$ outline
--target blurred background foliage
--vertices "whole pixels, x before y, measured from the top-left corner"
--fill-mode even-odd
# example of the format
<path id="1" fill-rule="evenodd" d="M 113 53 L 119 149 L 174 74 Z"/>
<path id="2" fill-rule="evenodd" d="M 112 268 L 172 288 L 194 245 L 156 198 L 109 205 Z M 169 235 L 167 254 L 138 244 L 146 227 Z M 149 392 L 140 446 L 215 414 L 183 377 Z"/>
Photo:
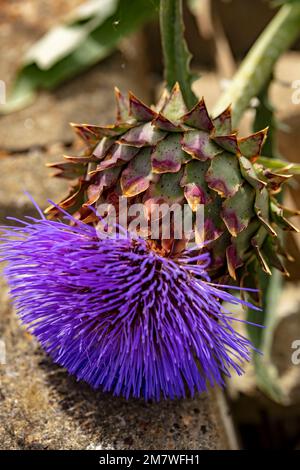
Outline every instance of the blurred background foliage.
<path id="1" fill-rule="evenodd" d="M 5 115 L 16 113 L 37 101 L 41 90 L 59 90 L 61 86 L 90 71 L 101 61 L 109 67 L 108 57 L 116 53 L 121 66 L 118 73 L 126 74 L 128 70 L 122 68 L 125 59 L 137 65 L 136 70 L 148 91 L 148 97 L 154 101 L 162 84 L 163 70 L 158 18 L 159 0 L 92 0 L 75 2 L 74 8 L 69 8 L 67 14 L 56 22 L 35 41 L 20 58 L 16 72 L 11 82 L 7 103 L 0 107 L 0 114 Z M 244 447 L 300 447 L 300 366 L 293 365 L 291 361 L 293 339 L 300 339 L 300 241 L 297 235 L 284 236 L 291 253 L 287 266 L 291 273 L 290 280 L 283 280 L 276 272 L 271 279 L 262 274 L 264 315 L 254 319 L 263 323 L 267 329 L 257 331 L 250 327 L 247 332 L 264 355 L 256 355 L 244 378 L 230 381 L 228 394 Z M 199 96 L 204 95 L 210 107 L 216 103 L 216 98 L 226 90 L 240 63 L 261 33 L 283 3 L 299 2 L 299 0 L 242 0 L 184 0 L 185 36 L 193 58 L 191 63 L 194 94 Z M 292 81 L 300 78 L 300 41 L 293 44 L 293 50 L 282 57 L 265 87 L 250 103 L 240 122 L 242 133 L 270 126 L 269 136 L 264 148 L 264 157 L 280 156 L 284 160 L 300 165 L 300 104 L 296 105 L 292 99 Z M 288 187 L 283 196 L 292 207 L 300 206 L 299 178 Z M 249 318 L 253 321 L 253 312 L 249 312 Z M 291 263 L 292 256 L 296 262 Z"/>

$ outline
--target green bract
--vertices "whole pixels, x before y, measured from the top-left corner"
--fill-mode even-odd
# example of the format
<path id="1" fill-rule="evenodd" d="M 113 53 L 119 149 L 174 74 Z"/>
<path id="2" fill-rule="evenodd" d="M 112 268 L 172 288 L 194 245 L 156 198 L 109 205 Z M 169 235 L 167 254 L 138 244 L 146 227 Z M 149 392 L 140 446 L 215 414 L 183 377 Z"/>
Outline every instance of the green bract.
<path id="1" fill-rule="evenodd" d="M 197 233 L 197 241 L 210 241 L 206 248 L 211 254 L 211 275 L 216 278 L 229 274 L 232 278 L 242 280 L 245 266 L 257 257 L 263 270 L 269 274 L 271 265 L 286 273 L 282 260 L 283 251 L 279 244 L 278 230 L 296 230 L 286 217 L 294 214 L 282 207 L 274 196 L 289 177 L 289 166 L 282 164 L 276 169 L 263 165 L 259 158 L 266 135 L 267 128 L 245 138 L 238 138 L 237 133 L 232 127 L 230 107 L 215 118 L 210 118 L 203 98 L 188 112 L 184 103 L 179 85 L 177 83 L 170 94 L 165 91 L 157 106 L 149 108 L 129 92 L 128 100 L 116 89 L 117 117 L 115 124 L 107 126 L 82 125 L 72 124 L 76 132 L 87 145 L 83 156 L 65 156 L 65 162 L 51 165 L 59 170 L 58 176 L 76 180 L 68 196 L 59 205 L 88 223 L 92 223 L 95 217 L 89 206 L 105 202 L 114 203 L 121 194 L 131 202 L 143 202 L 147 208 L 157 202 L 188 204 L 194 212 L 199 204 L 205 204 L 205 222 L 201 233 Z M 58 208 L 48 208 L 48 214 L 54 217 Z"/>

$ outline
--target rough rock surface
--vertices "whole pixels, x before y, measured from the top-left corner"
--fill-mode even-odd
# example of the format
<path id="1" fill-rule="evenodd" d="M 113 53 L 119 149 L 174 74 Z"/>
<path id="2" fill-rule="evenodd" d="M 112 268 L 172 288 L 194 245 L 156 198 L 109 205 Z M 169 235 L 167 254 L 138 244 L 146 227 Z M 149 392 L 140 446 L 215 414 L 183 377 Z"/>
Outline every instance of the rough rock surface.
<path id="1" fill-rule="evenodd" d="M 41 92 L 39 99 L 27 108 L 17 113 L 1 117 L 0 138 L 2 150 L 18 152 L 34 146 L 44 147 L 56 142 L 71 143 L 74 135 L 69 122 L 86 122 L 99 125 L 114 122 L 115 105 L 113 87 L 117 86 L 124 92 L 133 87 L 136 94 L 143 99 L 148 99 L 143 86 L 143 82 L 138 80 L 129 64 L 121 54 L 117 54 L 114 58 L 107 59 L 104 66 L 97 66 L 85 74 L 65 84 L 51 93 Z"/>
<path id="2" fill-rule="evenodd" d="M 193 399 L 146 404 L 141 400 L 132 400 L 128 401 L 94 391 L 82 383 L 78 383 L 63 370 L 55 365 L 45 356 L 36 343 L 19 324 L 8 299 L 6 289 L 2 282 L 1 289 L 0 337 L 6 341 L 6 365 L 0 365 L 0 449 L 196 449 L 208 449 L 227 448 L 228 444 L 224 438 L 224 430 L 219 423 L 219 415 L 213 396 L 206 395 Z"/>

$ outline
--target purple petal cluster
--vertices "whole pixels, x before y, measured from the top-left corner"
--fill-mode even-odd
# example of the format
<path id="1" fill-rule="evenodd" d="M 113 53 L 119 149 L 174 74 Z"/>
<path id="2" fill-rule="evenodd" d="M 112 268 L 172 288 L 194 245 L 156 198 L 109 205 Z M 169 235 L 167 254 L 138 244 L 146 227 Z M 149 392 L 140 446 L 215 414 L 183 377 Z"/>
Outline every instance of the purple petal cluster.
<path id="1" fill-rule="evenodd" d="M 191 249 L 174 258 L 167 258 L 152 250 L 147 241 L 124 232 L 118 237 L 99 237 L 95 228 L 79 222 L 70 225 L 60 221 L 52 221 L 43 218 L 30 220 L 17 227 L 7 227 L 3 229 L 1 259 L 6 262 L 5 273 L 16 309 L 22 321 L 55 361 L 77 377 L 87 382 L 94 388 L 112 392 L 116 395 L 143 397 L 147 400 L 152 399 L 183 397 L 189 391 L 191 395 L 206 390 L 208 384 L 224 385 L 224 376 L 230 376 L 232 370 L 242 374 L 242 363 L 250 358 L 251 343 L 233 329 L 234 317 L 221 306 L 223 301 L 235 304 L 243 302 L 221 287 L 212 284 L 206 272 L 209 262 L 208 254 L 201 254 Z"/>

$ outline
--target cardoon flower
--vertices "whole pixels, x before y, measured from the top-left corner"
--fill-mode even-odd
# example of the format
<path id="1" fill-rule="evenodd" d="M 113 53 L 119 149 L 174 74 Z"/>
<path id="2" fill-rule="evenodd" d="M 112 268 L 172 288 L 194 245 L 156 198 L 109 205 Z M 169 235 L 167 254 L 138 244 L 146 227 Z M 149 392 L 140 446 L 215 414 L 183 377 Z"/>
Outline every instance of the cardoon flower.
<path id="1" fill-rule="evenodd" d="M 153 244 L 122 229 L 117 237 L 108 234 L 101 238 L 95 227 L 69 217 L 72 224 L 47 220 L 43 216 L 39 219 L 30 219 L 19 226 L 5 228 L 2 238 L 2 261 L 6 261 L 5 272 L 16 309 L 23 323 L 38 340 L 46 352 L 58 363 L 79 379 L 87 382 L 94 388 L 112 392 L 116 395 L 143 397 L 147 400 L 152 399 L 184 397 L 188 390 L 191 395 L 206 390 L 208 384 L 223 386 L 225 376 L 229 377 L 232 371 L 242 374 L 242 363 L 250 358 L 251 343 L 234 329 L 234 316 L 222 306 L 222 301 L 231 304 L 245 303 L 230 294 L 225 286 L 213 284 L 207 273 L 210 261 L 209 255 L 193 248 L 187 249 L 179 254 L 164 256 L 153 248 Z"/>

